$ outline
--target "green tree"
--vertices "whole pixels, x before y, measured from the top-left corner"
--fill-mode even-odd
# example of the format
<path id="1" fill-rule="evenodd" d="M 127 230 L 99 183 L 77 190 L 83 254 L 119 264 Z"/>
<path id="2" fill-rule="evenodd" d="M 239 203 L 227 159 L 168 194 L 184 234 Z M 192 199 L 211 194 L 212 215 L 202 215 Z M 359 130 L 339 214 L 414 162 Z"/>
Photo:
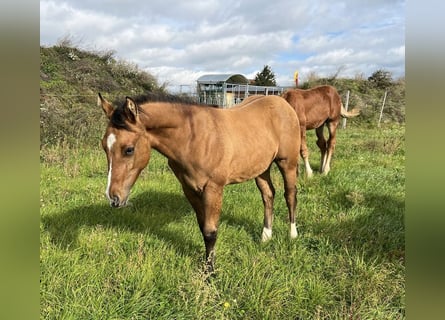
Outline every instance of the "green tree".
<path id="1" fill-rule="evenodd" d="M 255 85 L 266 86 L 276 86 L 276 82 L 275 75 L 270 66 L 266 65 L 265 65 L 262 71 L 257 73 L 254 80 Z"/>
<path id="2" fill-rule="evenodd" d="M 380 89 L 385 89 L 391 86 L 393 81 L 391 72 L 381 69 L 380 69 L 376 71 L 368 78 L 368 80 L 372 85 L 373 86 Z"/>

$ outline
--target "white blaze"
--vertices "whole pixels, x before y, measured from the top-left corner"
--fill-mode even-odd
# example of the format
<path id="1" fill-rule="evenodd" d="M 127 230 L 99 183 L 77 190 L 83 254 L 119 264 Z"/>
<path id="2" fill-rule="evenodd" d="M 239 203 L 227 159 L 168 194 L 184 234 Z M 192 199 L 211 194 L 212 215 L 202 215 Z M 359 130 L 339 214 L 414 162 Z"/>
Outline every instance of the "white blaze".
<path id="1" fill-rule="evenodd" d="M 110 184 L 111 186 L 112 165 L 112 160 L 110 156 L 109 155 L 109 160 L 108 177 L 108 181 L 106 191 L 106 195 L 111 201 L 111 198 L 109 194 Z M 116 141 L 116 137 L 112 132 L 107 138 L 107 144 L 108 152 L 111 152 L 112 147 Z"/>

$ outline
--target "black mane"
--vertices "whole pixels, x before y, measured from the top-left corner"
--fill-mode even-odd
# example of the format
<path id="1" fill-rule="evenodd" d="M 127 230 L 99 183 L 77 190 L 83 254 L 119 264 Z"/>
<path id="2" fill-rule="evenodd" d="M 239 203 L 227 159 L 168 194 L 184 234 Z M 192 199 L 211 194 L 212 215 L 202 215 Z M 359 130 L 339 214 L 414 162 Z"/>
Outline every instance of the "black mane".
<path id="1" fill-rule="evenodd" d="M 128 117 L 125 112 L 124 109 L 124 104 L 121 105 L 115 109 L 111 116 L 110 121 L 111 126 L 118 129 L 122 129 L 126 130 L 131 131 L 131 129 L 127 122 Z"/>
<path id="2" fill-rule="evenodd" d="M 143 109 L 139 106 L 145 103 L 152 102 L 165 102 L 175 104 L 190 105 L 194 105 L 206 107 L 211 107 L 218 108 L 218 105 L 213 105 L 201 104 L 195 101 L 192 97 L 181 95 L 175 95 L 167 93 L 148 92 L 148 93 L 134 97 L 130 98 L 135 102 L 139 112 L 144 113 Z M 128 118 L 129 118 L 124 109 L 127 100 L 116 100 L 113 104 L 118 106 L 113 113 L 111 117 L 110 122 L 112 126 L 118 129 L 123 129 L 131 131 L 131 129 L 128 123 Z"/>
<path id="3" fill-rule="evenodd" d="M 182 95 L 177 95 L 166 93 L 152 92 L 148 92 L 148 93 L 134 97 L 131 97 L 133 101 L 135 101 L 137 105 L 140 105 L 149 102 L 163 102 L 183 104 L 190 105 L 201 105 L 191 97 Z M 124 105 L 126 100 L 116 101 L 115 105 Z"/>

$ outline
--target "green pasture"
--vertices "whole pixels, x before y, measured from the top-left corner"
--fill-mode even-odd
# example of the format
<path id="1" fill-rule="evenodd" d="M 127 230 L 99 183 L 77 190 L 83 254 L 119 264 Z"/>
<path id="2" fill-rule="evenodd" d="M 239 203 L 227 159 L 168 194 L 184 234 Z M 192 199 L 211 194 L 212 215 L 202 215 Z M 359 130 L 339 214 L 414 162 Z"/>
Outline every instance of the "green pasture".
<path id="1" fill-rule="evenodd" d="M 405 127 L 398 125 L 372 129 L 353 127 L 338 131 L 337 146 L 329 175 L 325 176 L 315 173 L 313 179 L 307 181 L 301 173 L 298 186 L 297 225 L 299 236 L 291 241 L 281 178 L 277 169 L 273 169 L 273 180 L 276 188 L 275 215 L 272 241 L 261 244 L 263 213 L 261 197 L 253 181 L 226 187 L 216 250 L 216 275 L 208 280 L 203 273 L 204 245 L 193 210 L 183 195 L 179 184 L 167 165 L 166 159 L 156 152 L 132 190 L 129 207 L 112 210 L 104 194 L 107 182 L 106 159 L 98 139 L 97 146 L 85 147 L 52 146 L 41 149 L 40 212 L 40 319 L 346 319 L 405 319 L 405 243 L 404 239 L 405 161 Z M 319 166 L 319 155 L 313 130 L 308 135 L 312 167 L 316 170 Z"/>

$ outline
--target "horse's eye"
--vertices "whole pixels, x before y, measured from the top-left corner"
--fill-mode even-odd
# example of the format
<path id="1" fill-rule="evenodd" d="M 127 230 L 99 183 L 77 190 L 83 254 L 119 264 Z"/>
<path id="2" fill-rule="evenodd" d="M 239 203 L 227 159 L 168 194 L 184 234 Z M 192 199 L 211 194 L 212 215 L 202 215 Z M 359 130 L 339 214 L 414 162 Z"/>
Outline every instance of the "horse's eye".
<path id="1" fill-rule="evenodd" d="M 124 154 L 127 156 L 129 156 L 134 154 L 134 147 L 127 147 L 126 149 L 125 147 Z"/>

